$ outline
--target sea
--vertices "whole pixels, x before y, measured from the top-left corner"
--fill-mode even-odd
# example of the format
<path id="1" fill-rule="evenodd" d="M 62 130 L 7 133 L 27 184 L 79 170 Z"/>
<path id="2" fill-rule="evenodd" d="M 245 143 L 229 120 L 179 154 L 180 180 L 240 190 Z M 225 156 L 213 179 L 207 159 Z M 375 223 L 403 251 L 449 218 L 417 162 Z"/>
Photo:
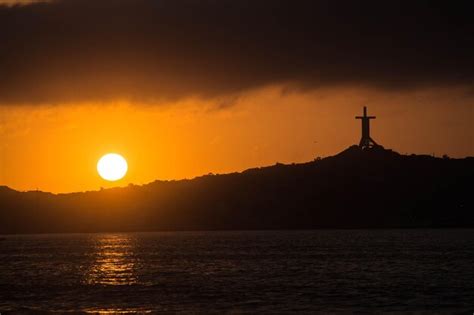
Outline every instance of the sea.
<path id="1" fill-rule="evenodd" d="M 474 230 L 407 230 L 325 230 L 303 231 L 228 231 L 82 234 L 0 235 L 0 313 L 11 311 L 27 313 L 62 313 L 69 312 L 108 314 L 158 313 L 239 314 L 272 313 L 270 314 L 361 312 L 439 312 L 472 314 L 474 310 Z"/>

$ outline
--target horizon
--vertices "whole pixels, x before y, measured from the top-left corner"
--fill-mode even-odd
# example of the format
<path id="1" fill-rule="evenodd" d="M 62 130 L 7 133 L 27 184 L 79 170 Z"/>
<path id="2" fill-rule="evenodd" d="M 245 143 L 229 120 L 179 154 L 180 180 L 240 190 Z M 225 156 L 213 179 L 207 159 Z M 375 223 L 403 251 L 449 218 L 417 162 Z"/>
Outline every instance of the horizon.
<path id="1" fill-rule="evenodd" d="M 79 191 L 54 192 L 37 189 L 29 190 L 19 190 L 6 185 L 0 185 L 2 187 L 18 192 L 24 193 L 33 192 L 37 192 L 56 195 L 63 195 L 79 193 L 98 192 L 106 190 L 121 189 L 131 187 L 141 187 L 153 184 L 157 182 L 170 182 L 191 181 L 208 176 L 216 176 L 238 174 L 257 169 L 261 170 L 262 169 L 269 168 L 280 165 L 289 166 L 301 165 L 316 162 L 318 158 L 324 159 L 333 157 L 342 153 L 351 148 L 360 147 L 356 144 L 354 144 L 332 155 L 315 157 L 311 160 L 296 162 L 289 162 L 285 163 L 277 161 L 272 164 L 251 167 L 240 170 L 230 171 L 232 172 L 215 173 L 211 172 L 204 174 L 200 174 L 193 177 L 174 179 L 162 179 L 158 178 L 149 182 L 138 184 L 130 182 L 119 185 L 111 185 L 108 187 L 99 187 L 94 189 Z M 437 156 L 433 154 L 418 154 L 406 152 L 407 153 L 402 153 L 390 148 L 386 148 L 381 145 L 378 145 L 384 150 L 393 152 L 402 156 L 427 156 L 439 159 L 469 159 L 474 158 L 474 156 L 452 157 L 447 155 Z"/>

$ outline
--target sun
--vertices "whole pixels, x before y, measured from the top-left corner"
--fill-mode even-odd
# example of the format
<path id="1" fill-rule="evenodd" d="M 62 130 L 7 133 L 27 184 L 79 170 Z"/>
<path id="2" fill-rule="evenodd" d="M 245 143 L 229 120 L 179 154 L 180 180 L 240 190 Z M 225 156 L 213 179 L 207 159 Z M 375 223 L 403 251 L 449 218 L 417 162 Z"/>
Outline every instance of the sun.
<path id="1" fill-rule="evenodd" d="M 108 153 L 100 158 L 97 164 L 97 170 L 100 176 L 104 179 L 110 181 L 116 181 L 122 179 L 125 175 L 127 173 L 128 167 L 126 160 L 121 155 L 114 153 Z"/>

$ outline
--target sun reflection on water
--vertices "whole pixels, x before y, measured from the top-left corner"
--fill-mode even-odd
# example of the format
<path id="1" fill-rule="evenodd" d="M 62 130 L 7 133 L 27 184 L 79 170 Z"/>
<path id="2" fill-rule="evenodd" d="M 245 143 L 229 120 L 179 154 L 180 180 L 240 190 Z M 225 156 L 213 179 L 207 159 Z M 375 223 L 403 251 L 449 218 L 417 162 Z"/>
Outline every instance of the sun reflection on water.
<path id="1" fill-rule="evenodd" d="M 137 279 L 136 270 L 137 260 L 135 256 L 135 240 L 128 235 L 120 234 L 109 234 L 107 235 L 101 235 L 96 239 L 94 261 L 86 274 L 85 279 L 88 284 L 113 285 L 131 285 L 137 283 Z"/>
<path id="2" fill-rule="evenodd" d="M 137 309 L 126 310 L 122 309 L 110 309 L 104 310 L 94 309 L 90 309 L 82 310 L 87 314 L 105 315 L 118 314 L 148 314 L 153 312 L 149 310 L 145 310 L 137 308 Z"/>

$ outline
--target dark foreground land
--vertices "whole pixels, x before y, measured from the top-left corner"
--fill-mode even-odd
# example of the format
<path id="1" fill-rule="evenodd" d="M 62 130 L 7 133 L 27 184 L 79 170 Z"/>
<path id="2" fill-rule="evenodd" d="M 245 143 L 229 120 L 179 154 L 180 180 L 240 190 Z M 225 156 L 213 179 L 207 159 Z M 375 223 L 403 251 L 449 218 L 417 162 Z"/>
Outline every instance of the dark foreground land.
<path id="1" fill-rule="evenodd" d="M 231 230 L 276 229 L 353 228 L 474 227 L 474 210 L 472 188 L 474 180 L 474 158 L 454 159 L 415 155 L 402 155 L 380 147 L 363 151 L 354 145 L 338 155 L 302 164 L 285 165 L 281 164 L 224 175 L 208 175 L 190 180 L 172 181 L 156 181 L 146 185 L 58 195 L 41 192 L 19 192 L 0 186 L 0 233 L 87 232 L 177 230 Z"/>

